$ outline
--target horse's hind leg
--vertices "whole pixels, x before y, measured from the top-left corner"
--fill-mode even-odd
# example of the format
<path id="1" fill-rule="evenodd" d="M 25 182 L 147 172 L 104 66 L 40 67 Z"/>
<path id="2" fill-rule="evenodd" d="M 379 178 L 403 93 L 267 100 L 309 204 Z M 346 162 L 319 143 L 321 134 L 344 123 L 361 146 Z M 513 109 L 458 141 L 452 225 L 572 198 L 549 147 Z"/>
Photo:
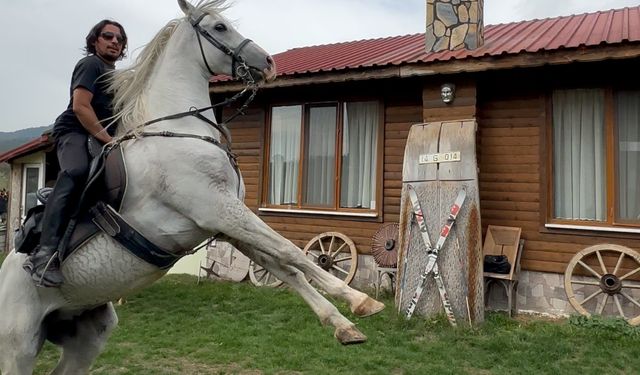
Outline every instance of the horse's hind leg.
<path id="1" fill-rule="evenodd" d="M 62 347 L 63 351 L 57 366 L 52 373 L 56 375 L 71 374 L 88 374 L 93 362 L 102 351 L 111 332 L 118 322 L 117 316 L 112 304 L 109 303 L 84 312 L 80 315 L 69 319 L 65 319 L 57 315 L 53 315 L 45 320 L 47 327 L 47 339 Z"/>
<path id="2" fill-rule="evenodd" d="M 12 252 L 5 260 L 0 271 L 0 374 L 13 375 L 31 374 L 35 365 L 37 356 L 41 349 L 44 342 L 44 336 L 41 324 L 46 309 L 42 305 L 35 286 L 28 274 L 21 268 L 26 256 Z"/>

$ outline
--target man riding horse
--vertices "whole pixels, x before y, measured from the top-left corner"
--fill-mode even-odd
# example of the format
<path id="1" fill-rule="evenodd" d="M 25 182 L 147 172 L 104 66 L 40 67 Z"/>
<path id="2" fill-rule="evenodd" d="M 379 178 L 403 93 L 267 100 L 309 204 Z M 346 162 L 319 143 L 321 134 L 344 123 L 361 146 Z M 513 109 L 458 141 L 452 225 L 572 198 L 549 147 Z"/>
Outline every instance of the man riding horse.
<path id="1" fill-rule="evenodd" d="M 110 142 L 115 131 L 115 126 L 105 127 L 112 116 L 112 104 L 113 94 L 108 92 L 106 78 L 115 67 L 115 62 L 124 56 L 127 45 L 127 37 L 124 29 L 119 23 L 109 20 L 102 20 L 92 28 L 86 38 L 85 51 L 87 55 L 76 64 L 72 77 L 70 91 L 70 101 L 67 109 L 56 119 L 53 131 L 60 169 L 55 186 L 48 198 L 43 218 L 40 244 L 33 255 L 28 258 L 23 267 L 40 286 L 51 287 L 59 287 L 63 282 L 58 256 L 58 245 L 72 215 L 87 178 L 91 159 L 87 147 L 88 137 L 92 136 L 102 143 Z"/>
<path id="2" fill-rule="evenodd" d="M 5 374 L 30 375 L 46 339 L 63 349 L 54 374 L 88 374 L 92 364 L 103 349 L 118 320 L 112 301 L 145 288 L 165 275 L 169 268 L 149 262 L 146 255 L 132 251 L 130 244 L 144 242 L 176 258 L 184 256 L 208 238 L 214 236 L 229 243 L 299 293 L 322 323 L 334 327 L 334 336 L 343 344 L 361 343 L 367 339 L 316 287 L 345 302 L 353 314 L 362 318 L 380 312 L 385 305 L 351 287 L 310 260 L 295 244 L 272 229 L 244 203 L 245 187 L 234 155 L 223 141 L 225 125 L 216 123 L 209 94 L 210 77 L 214 74 L 225 74 L 251 84 L 274 81 L 277 68 L 271 56 L 258 45 L 240 34 L 220 12 L 226 8 L 225 0 L 203 0 L 194 6 L 185 0 L 177 0 L 185 16 L 168 22 L 141 52 L 133 67 L 113 73 L 109 87 L 114 89 L 113 107 L 119 129 L 109 147 L 120 153 L 126 168 L 126 188 L 117 212 L 107 206 L 109 218 L 126 223 L 144 237 L 144 241 L 118 240 L 119 236 L 132 232 L 109 220 L 90 221 L 105 226 L 91 238 L 80 242 L 74 252 L 70 252 L 59 267 L 65 281 L 57 288 L 38 288 L 22 267 L 27 254 L 14 251 L 9 253 L 0 268 L 0 373 Z M 121 28 L 104 26 L 91 45 L 109 50 L 114 62 L 124 49 L 126 39 Z M 109 142 L 100 125 L 84 131 Z M 86 124 L 79 114 L 79 126 Z M 105 174 L 115 169 L 106 167 Z M 33 260 L 48 256 L 36 255 Z"/>

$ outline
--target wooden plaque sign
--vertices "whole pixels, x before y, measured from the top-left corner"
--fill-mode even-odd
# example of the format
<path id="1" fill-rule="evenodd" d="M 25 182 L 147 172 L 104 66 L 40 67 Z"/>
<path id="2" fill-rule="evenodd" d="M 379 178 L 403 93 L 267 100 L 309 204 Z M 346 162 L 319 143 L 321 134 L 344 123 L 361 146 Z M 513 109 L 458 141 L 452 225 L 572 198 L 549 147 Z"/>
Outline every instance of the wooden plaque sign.
<path id="1" fill-rule="evenodd" d="M 431 154 L 425 154 L 419 155 L 419 164 L 441 163 L 450 162 L 456 162 L 461 161 L 461 155 L 460 151 L 454 151 L 450 152 Z"/>
<path id="2" fill-rule="evenodd" d="M 476 120 L 460 120 L 413 125 L 408 135 L 403 164 L 403 183 L 401 199 L 398 275 L 397 280 L 396 304 L 402 316 L 408 310 L 428 261 L 428 257 L 418 223 L 412 219 L 414 215 L 406 186 L 411 185 L 422 208 L 424 222 L 431 242 L 435 245 L 441 235 L 441 229 L 450 216 L 450 209 L 461 189 L 465 190 L 466 196 L 447 238 L 438 253 L 437 262 L 440 277 L 444 284 L 448 302 L 458 324 L 476 324 L 484 321 L 484 292 L 483 288 L 481 232 L 476 154 Z M 440 291 L 432 274 L 427 276 L 422 294 L 415 305 L 414 316 L 431 316 L 443 312 L 443 303 Z"/>

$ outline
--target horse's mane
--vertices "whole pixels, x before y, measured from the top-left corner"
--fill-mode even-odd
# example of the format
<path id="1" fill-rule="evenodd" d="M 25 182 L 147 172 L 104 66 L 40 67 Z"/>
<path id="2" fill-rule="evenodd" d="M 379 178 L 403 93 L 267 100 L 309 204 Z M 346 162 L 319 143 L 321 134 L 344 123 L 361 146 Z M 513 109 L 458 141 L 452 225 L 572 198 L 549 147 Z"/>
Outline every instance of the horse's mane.
<path id="1" fill-rule="evenodd" d="M 142 50 L 133 65 L 126 69 L 116 71 L 109 80 L 109 88 L 115 96 L 112 103 L 114 114 L 111 123 L 119 123 L 119 133 L 136 128 L 148 120 L 145 102 L 142 95 L 146 88 L 146 84 L 154 69 L 168 42 L 183 18 L 170 20 Z M 209 13 L 220 13 L 229 7 L 225 5 L 227 0 L 201 0 L 193 7 L 197 10 Z"/>

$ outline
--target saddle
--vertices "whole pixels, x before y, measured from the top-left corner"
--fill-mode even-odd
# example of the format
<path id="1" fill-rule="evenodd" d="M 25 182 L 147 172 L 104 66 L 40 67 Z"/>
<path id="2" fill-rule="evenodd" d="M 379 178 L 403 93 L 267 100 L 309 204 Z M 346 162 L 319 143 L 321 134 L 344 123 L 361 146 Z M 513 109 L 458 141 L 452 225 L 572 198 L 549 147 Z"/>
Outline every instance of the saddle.
<path id="1" fill-rule="evenodd" d="M 91 163 L 88 181 L 81 195 L 77 210 L 71 220 L 58 248 L 61 263 L 84 244 L 101 232 L 105 233 L 112 237 L 134 255 L 141 259 L 162 269 L 169 269 L 181 256 L 165 251 L 148 240 L 119 215 L 127 184 L 127 173 L 121 147 L 117 146 L 106 148 L 98 153 Z M 38 205 L 29 210 L 23 224 L 17 229 L 14 241 L 16 252 L 31 254 L 39 244 L 42 227 L 41 221 L 48 196 L 53 188 L 43 188 L 38 190 L 36 196 L 43 205 Z"/>

